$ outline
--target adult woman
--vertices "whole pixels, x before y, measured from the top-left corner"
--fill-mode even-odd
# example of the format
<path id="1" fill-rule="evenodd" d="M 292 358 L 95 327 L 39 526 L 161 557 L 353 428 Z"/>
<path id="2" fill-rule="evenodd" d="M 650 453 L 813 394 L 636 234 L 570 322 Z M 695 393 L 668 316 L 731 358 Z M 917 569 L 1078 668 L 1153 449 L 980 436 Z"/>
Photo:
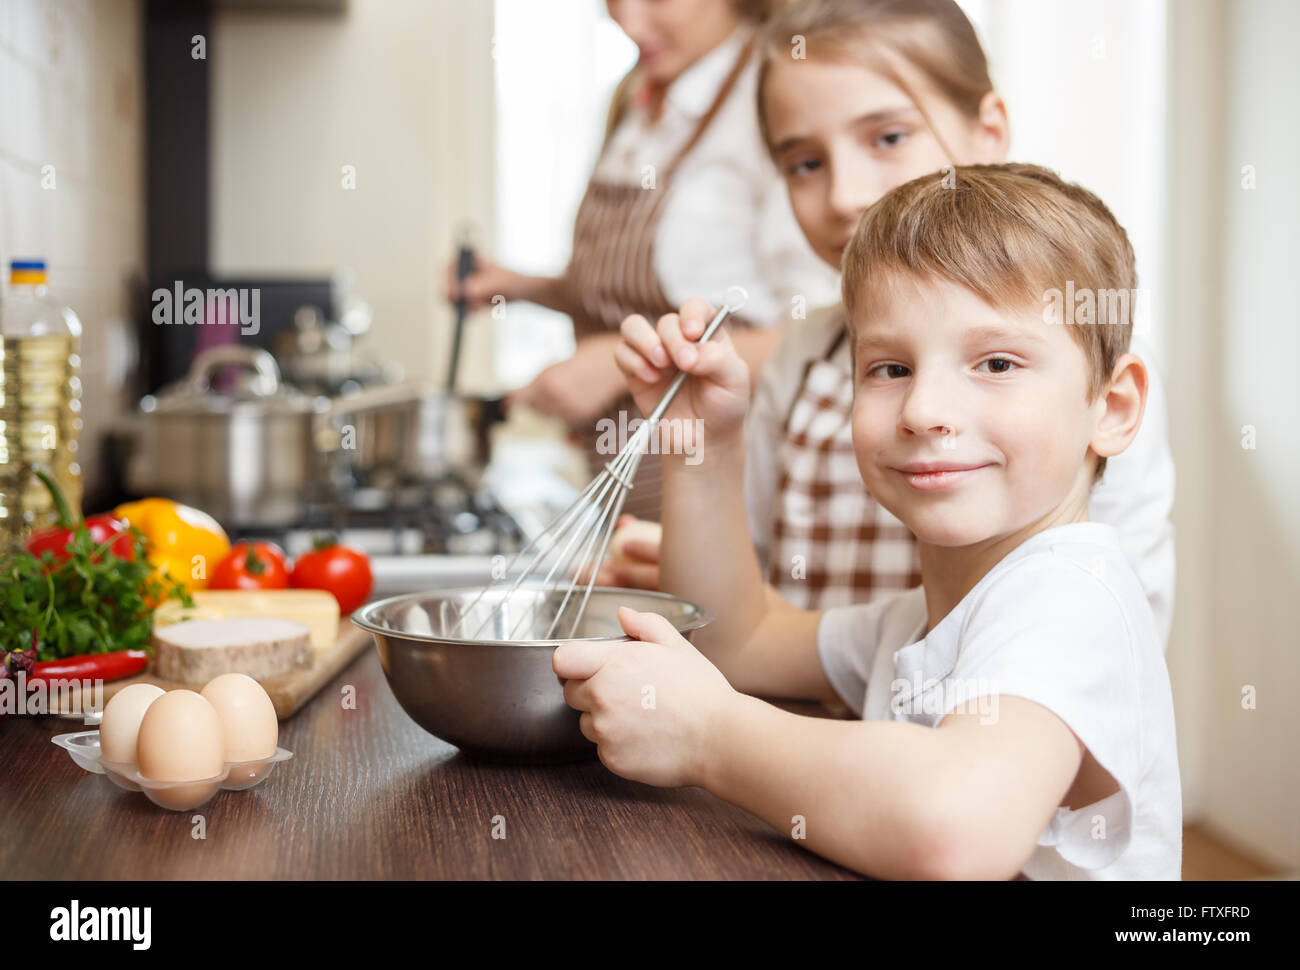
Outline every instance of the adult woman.
<path id="1" fill-rule="evenodd" d="M 511 404 L 525 404 L 567 421 L 583 440 L 595 468 L 611 456 L 598 453 L 599 420 L 623 410 L 636 417 L 613 359 L 620 322 L 630 313 L 662 314 L 694 294 L 721 301 L 730 287 L 741 286 L 749 296 L 740 322 L 751 328 L 737 335 L 737 347 L 752 365 L 758 365 L 780 336 L 773 327 L 786 318 L 796 292 L 810 302 L 835 292 L 836 277 L 816 260 L 793 220 L 778 175 L 764 152 L 753 109 L 757 69 L 752 53 L 754 30 L 767 14 L 772 0 L 607 0 L 610 15 L 638 45 L 640 61 L 616 92 L 604 147 L 575 220 L 573 253 L 565 273 L 558 277 L 528 277 L 483 260 L 464 284 L 464 296 L 476 307 L 498 296 L 535 302 L 572 315 L 577 343 L 574 357 L 551 366 L 511 397 Z M 658 517 L 657 456 L 645 458 L 626 508 L 642 516 Z"/>

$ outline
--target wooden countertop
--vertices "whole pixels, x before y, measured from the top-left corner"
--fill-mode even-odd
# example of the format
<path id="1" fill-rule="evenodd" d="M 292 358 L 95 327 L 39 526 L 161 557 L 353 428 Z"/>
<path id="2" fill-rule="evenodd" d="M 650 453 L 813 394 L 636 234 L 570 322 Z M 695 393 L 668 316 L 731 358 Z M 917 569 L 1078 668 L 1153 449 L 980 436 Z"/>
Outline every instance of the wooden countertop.
<path id="1" fill-rule="evenodd" d="M 858 876 L 803 849 L 763 822 L 699 789 L 660 789 L 620 779 L 596 761 L 573 765 L 522 767 L 475 762 L 421 729 L 401 711 L 384 680 L 376 651 L 369 648 L 293 717 L 281 724 L 280 744 L 295 755 L 261 786 L 246 792 L 223 792 L 195 812 L 171 813 L 82 769 L 48 740 L 58 734 L 85 729 L 78 719 L 9 716 L 0 722 L 0 870 L 9 879 L 64 880 L 149 879 L 854 879 Z M 345 684 L 356 687 L 356 710 L 344 710 L 341 700 Z M 193 838 L 195 813 L 205 817 L 206 839 Z M 505 818 L 505 839 L 491 837 L 496 816 Z"/>

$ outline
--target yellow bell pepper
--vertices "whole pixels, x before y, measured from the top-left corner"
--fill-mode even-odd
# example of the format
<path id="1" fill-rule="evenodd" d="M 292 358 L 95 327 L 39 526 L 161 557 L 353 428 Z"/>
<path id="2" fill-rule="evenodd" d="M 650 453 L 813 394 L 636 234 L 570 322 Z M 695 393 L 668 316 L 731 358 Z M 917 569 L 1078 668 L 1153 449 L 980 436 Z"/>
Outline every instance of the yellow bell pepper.
<path id="1" fill-rule="evenodd" d="M 165 573 L 191 591 L 207 588 L 212 570 L 230 550 L 231 546 L 226 533 L 215 519 L 198 509 L 163 498 L 147 498 L 118 506 L 113 512 L 143 532 L 149 546 L 148 558 L 159 574 Z"/>

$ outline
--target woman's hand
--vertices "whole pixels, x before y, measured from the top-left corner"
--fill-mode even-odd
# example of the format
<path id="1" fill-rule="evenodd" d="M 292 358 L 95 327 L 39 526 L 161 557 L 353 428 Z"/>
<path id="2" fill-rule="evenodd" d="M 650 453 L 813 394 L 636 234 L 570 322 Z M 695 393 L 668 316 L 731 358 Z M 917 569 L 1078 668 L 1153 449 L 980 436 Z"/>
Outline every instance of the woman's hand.
<path id="1" fill-rule="evenodd" d="M 617 775 L 658 786 L 700 785 L 706 773 L 713 726 L 738 696 L 718 670 L 674 629 L 670 621 L 655 613 L 639 612 L 623 607 L 618 610 L 620 625 L 633 641 L 583 641 L 562 643 L 553 654 L 553 670 L 566 681 L 563 695 L 570 706 L 582 712 L 579 722 L 583 735 L 597 744 L 599 759 Z"/>
<path id="2" fill-rule="evenodd" d="M 625 390 L 623 379 L 613 360 L 613 351 L 618 342 L 618 334 L 602 333 L 579 340 L 573 357 L 547 367 L 531 383 L 507 396 L 507 408 L 525 404 L 544 414 L 561 419 L 571 425 L 587 424 L 605 416 Z"/>
<path id="3" fill-rule="evenodd" d="M 470 312 L 477 312 L 490 304 L 494 297 L 501 296 L 506 302 L 529 298 L 526 291 L 529 277 L 501 266 L 481 255 L 475 255 L 474 269 L 462 282 L 457 279 L 457 263 L 454 259 L 447 265 L 444 276 L 444 295 L 452 303 L 463 297 Z"/>
<path id="4" fill-rule="evenodd" d="M 643 415 L 655 408 L 679 368 L 691 375 L 662 418 L 702 422 L 713 441 L 739 436 L 749 401 L 749 371 L 723 326 L 704 345 L 697 342 L 716 312 L 705 301 L 694 298 L 683 304 L 678 313 L 663 315 L 654 328 L 644 316 L 634 315 L 624 319 L 620 329 L 622 340 L 615 350 L 615 359 L 626 380 L 626 384 Z"/>
<path id="5" fill-rule="evenodd" d="M 566 302 L 566 291 L 563 278 L 527 275 L 504 267 L 480 255 L 475 255 L 474 270 L 462 283 L 457 281 L 457 265 L 455 261 L 448 264 L 444 276 L 444 296 L 453 303 L 463 295 L 469 312 L 478 312 L 499 298 L 505 302 L 520 300 L 529 301 L 559 312 L 570 312 Z"/>

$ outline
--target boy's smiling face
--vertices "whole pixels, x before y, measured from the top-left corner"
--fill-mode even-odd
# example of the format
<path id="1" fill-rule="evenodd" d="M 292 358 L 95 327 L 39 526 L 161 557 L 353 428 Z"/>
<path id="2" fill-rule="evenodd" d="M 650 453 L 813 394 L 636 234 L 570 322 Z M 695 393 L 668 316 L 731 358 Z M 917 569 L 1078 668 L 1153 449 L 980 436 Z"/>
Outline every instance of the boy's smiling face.
<path id="1" fill-rule="evenodd" d="M 1056 524 L 1084 519 L 1097 457 L 1089 448 L 1106 413 L 1105 393 L 1088 401 L 1089 371 L 1084 351 L 1063 325 L 1045 324 L 1040 310 L 1030 307 L 1014 312 L 995 308 L 967 288 L 946 281 L 894 276 L 886 303 L 868 318 L 852 321 L 855 364 L 852 434 L 860 471 L 870 493 L 925 543 L 941 546 L 968 546 L 1042 524 Z"/>

